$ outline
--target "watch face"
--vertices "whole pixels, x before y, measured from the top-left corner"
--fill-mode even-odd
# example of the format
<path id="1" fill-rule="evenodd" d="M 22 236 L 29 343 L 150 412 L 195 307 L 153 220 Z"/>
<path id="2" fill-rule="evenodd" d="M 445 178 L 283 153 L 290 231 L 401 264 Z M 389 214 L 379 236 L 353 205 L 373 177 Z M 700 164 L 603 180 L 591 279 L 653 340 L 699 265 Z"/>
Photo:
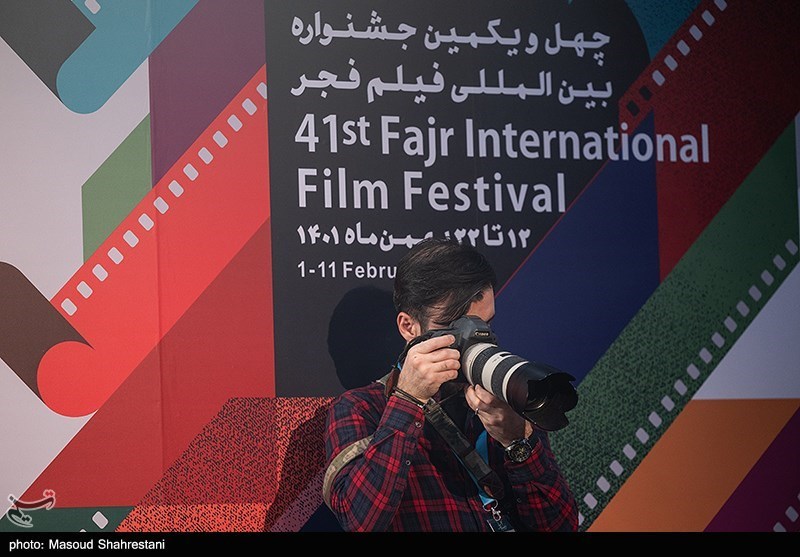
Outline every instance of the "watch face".
<path id="1" fill-rule="evenodd" d="M 532 449 L 530 445 L 526 439 L 522 439 L 514 442 L 506 449 L 506 453 L 510 461 L 517 462 L 523 462 L 531 455 Z"/>

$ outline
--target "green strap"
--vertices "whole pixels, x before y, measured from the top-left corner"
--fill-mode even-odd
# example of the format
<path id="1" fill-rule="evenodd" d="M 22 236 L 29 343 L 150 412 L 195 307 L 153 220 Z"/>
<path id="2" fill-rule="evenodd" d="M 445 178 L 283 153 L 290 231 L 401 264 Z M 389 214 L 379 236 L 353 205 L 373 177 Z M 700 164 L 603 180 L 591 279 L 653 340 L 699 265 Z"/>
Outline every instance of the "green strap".
<path id="1" fill-rule="evenodd" d="M 330 500 L 330 491 L 334 480 L 341 469 L 348 463 L 363 453 L 373 438 L 373 434 L 356 441 L 346 447 L 331 461 L 326 470 L 323 481 L 322 492 L 324 502 L 332 511 Z M 394 371 L 394 369 L 378 380 L 382 384 L 387 385 Z"/>
<path id="2" fill-rule="evenodd" d="M 363 452 L 371 441 L 373 436 L 371 435 L 349 445 L 338 454 L 331 462 L 326 470 L 324 478 L 322 491 L 325 504 L 332 509 L 330 501 L 330 492 L 333 481 L 338 473 L 344 466 Z"/>

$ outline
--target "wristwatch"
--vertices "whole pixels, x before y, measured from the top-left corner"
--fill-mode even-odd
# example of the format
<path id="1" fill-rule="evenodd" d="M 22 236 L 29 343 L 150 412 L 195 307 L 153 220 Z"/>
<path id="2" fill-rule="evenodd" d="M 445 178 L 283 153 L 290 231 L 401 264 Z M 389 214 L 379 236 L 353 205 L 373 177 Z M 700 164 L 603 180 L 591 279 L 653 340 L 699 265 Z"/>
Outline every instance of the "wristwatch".
<path id="1" fill-rule="evenodd" d="M 509 446 L 505 448 L 505 452 L 506 458 L 512 462 L 519 463 L 526 461 L 531 455 L 533 450 L 533 446 L 530 440 L 526 438 L 522 438 L 512 441 Z"/>

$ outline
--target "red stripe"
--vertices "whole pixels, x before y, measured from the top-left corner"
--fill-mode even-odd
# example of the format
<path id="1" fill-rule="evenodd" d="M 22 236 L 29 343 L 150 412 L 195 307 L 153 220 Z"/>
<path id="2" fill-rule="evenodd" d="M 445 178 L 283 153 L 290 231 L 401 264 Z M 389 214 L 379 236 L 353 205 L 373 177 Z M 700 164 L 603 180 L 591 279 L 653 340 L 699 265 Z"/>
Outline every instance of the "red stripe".
<path id="1" fill-rule="evenodd" d="M 796 85 L 797 61 L 800 56 L 800 43 L 794 39 L 800 19 L 800 4 L 793 0 L 779 0 L 767 3 L 750 0 L 723 3 L 723 11 L 715 1 L 707 0 L 701 4 L 620 101 L 621 115 L 629 115 L 628 106 L 636 105 L 636 116 L 622 117 L 630 133 L 652 110 L 657 134 L 699 134 L 701 123 L 709 124 L 710 163 L 663 162 L 657 165 L 658 207 L 661 278 L 666 276 L 793 119 L 800 105 L 800 89 Z M 665 80 L 660 86 L 654 82 L 653 75 L 658 70 Z"/>
<path id="2" fill-rule="evenodd" d="M 44 355 L 38 370 L 38 382 L 42 399 L 54 411 L 71 416 L 85 415 L 97 410 L 162 338 L 269 217 L 268 158 L 266 100 L 256 88 L 267 80 L 264 66 L 251 80 L 159 182 L 53 299 L 54 304 L 90 344 L 62 343 L 53 347 Z M 163 215 L 152 205 L 159 195 L 170 207 Z M 138 244 L 131 248 L 122 237 L 130 229 L 138 238 Z M 109 258 L 108 251 L 117 248 L 125 258 L 117 265 Z M 92 272 L 98 263 L 110 274 L 101 282 Z M 189 163 L 200 173 L 194 181 L 188 179 L 183 170 Z M 224 148 L 218 146 L 212 136 L 220 130 L 229 141 Z M 185 190 L 179 198 L 167 187 L 175 179 Z M 138 220 L 145 213 L 156 225 L 146 231 Z M 227 121 L 233 114 L 243 123 L 240 131 L 234 131 Z M 72 316 L 61 306 L 66 297 L 78 307 Z M 77 288 L 83 280 L 93 291 L 85 300 Z M 207 148 L 214 158 L 207 165 L 198 154 L 201 148 Z M 248 98 L 257 109 L 252 116 L 241 105 Z"/>

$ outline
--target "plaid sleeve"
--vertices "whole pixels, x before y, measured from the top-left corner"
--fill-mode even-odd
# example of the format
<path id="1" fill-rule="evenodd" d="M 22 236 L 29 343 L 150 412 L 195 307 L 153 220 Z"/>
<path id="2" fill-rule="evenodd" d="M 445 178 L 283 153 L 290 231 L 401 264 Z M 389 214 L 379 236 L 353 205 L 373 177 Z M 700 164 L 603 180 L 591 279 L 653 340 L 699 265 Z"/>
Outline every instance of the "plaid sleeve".
<path id="1" fill-rule="evenodd" d="M 578 517 L 577 504 L 573 494 L 557 463 L 549 442 L 546 432 L 538 430 L 534 435 L 539 439 L 529 460 L 519 464 L 505 461 L 504 465 L 517 502 L 516 508 L 520 522 L 527 529 L 533 531 L 560 531 L 575 532 L 578 528 Z"/>
<path id="2" fill-rule="evenodd" d="M 344 531 L 384 531 L 388 529 L 398 510 L 406 487 L 412 458 L 418 449 L 418 441 L 424 421 L 422 410 L 418 406 L 397 397 L 391 397 L 386 401 L 381 390 L 344 394 L 335 401 L 327 411 L 325 444 L 327 464 L 349 445 L 372 434 L 372 440 L 362 454 L 341 468 L 333 481 L 330 494 L 331 507 Z"/>

